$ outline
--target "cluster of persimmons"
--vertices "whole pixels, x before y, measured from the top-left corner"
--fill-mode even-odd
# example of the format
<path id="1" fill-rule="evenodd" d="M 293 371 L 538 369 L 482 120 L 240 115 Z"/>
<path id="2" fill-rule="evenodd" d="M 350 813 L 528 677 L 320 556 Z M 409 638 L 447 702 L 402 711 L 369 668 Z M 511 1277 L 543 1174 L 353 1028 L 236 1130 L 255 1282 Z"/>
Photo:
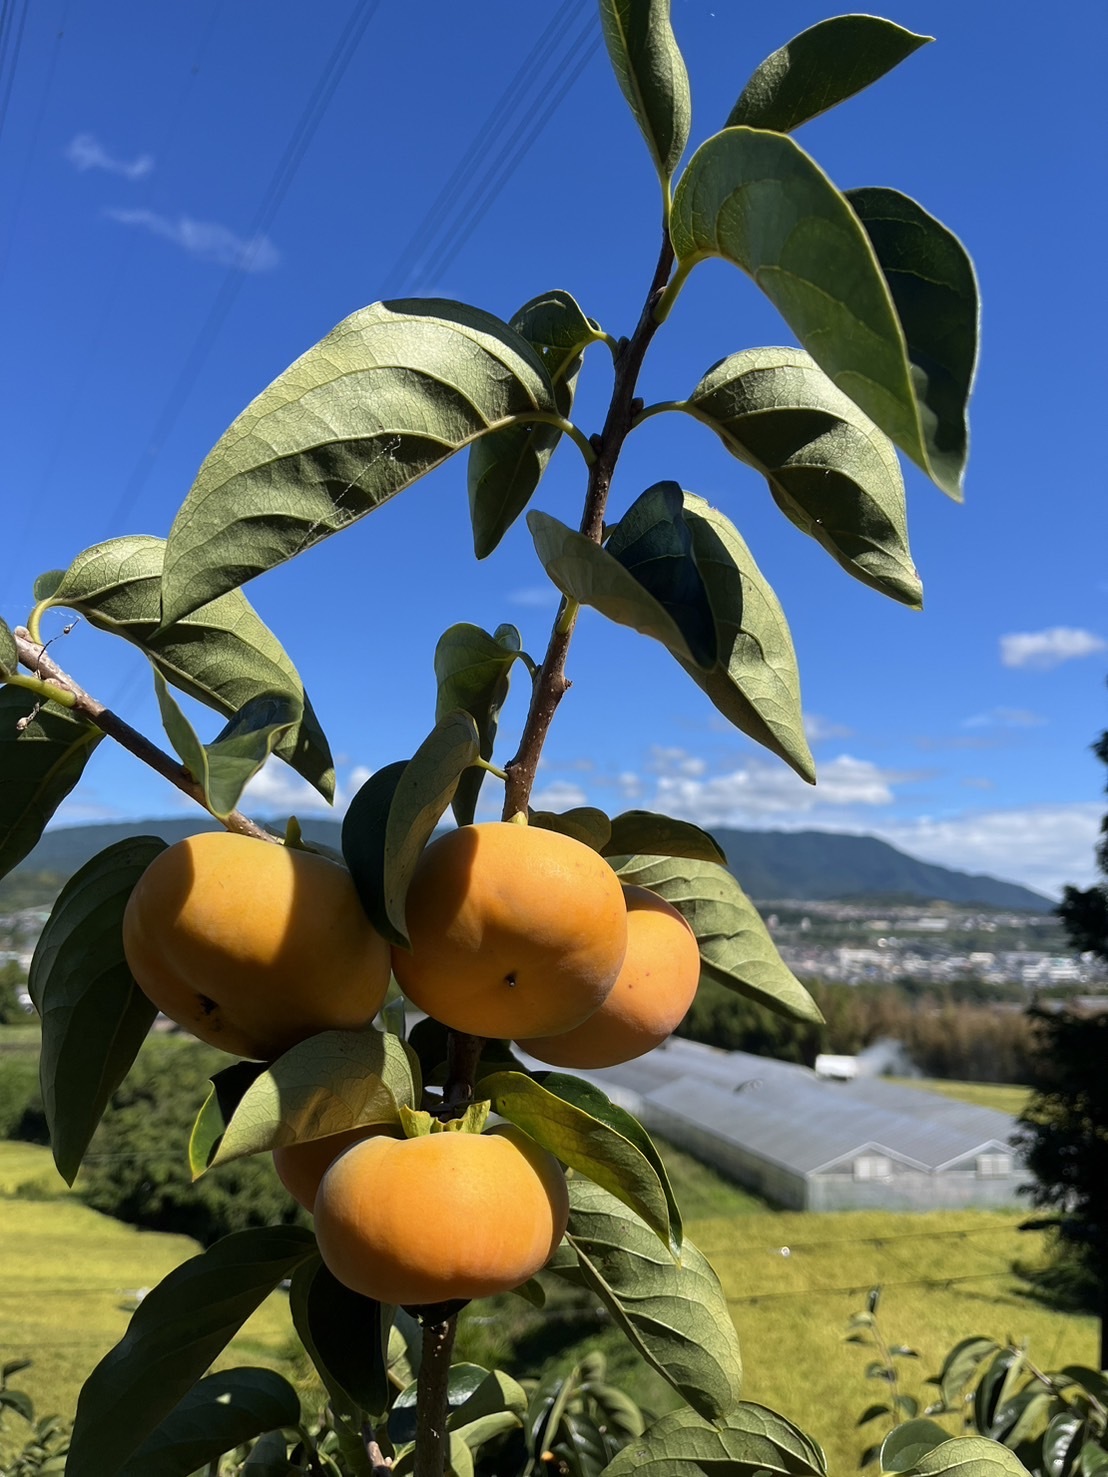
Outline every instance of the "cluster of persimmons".
<path id="1" fill-rule="evenodd" d="M 225 832 L 203 833 L 168 848 L 155 859 L 134 888 L 124 916 L 124 953 L 137 984 L 162 1012 L 200 1039 L 239 1056 L 269 1061 L 319 1031 L 362 1028 L 380 1011 L 393 975 L 412 1004 L 456 1032 L 516 1041 L 533 1057 L 557 1067 L 595 1068 L 630 1060 L 666 1039 L 687 1010 L 699 979 L 699 949 L 688 923 L 667 901 L 644 889 L 623 886 L 608 861 L 579 841 L 533 825 L 490 823 L 460 827 L 426 846 L 405 900 L 410 948 L 391 947 L 370 925 L 347 869 L 323 855 Z M 424 1130 L 403 1138 L 395 1125 L 368 1126 L 274 1151 L 276 1170 L 292 1195 L 313 1213 L 322 1257 L 335 1276 L 353 1290 L 392 1304 L 417 1305 L 481 1296 L 519 1286 L 545 1263 L 565 1233 L 569 1198 L 558 1160 L 512 1124 L 472 1133 L 424 1119 Z"/>

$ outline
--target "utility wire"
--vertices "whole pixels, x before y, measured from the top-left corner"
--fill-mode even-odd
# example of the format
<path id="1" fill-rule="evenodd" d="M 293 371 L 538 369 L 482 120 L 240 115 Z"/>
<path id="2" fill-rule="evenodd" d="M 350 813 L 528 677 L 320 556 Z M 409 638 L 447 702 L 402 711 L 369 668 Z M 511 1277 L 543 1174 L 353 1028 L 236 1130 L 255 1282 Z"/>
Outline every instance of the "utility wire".
<path id="1" fill-rule="evenodd" d="M 167 439 L 177 423 L 227 315 L 240 292 L 246 271 L 279 209 L 308 148 L 359 45 L 380 4 L 380 0 L 359 0 L 341 33 L 306 104 L 267 187 L 250 228 L 251 237 L 246 261 L 230 268 L 165 403 L 152 432 L 108 520 L 107 529 L 118 531 L 134 506 Z"/>
<path id="2" fill-rule="evenodd" d="M 473 170 L 485 156 L 488 146 L 506 130 L 515 130 L 513 118 L 529 94 L 543 91 L 543 75 L 551 60 L 551 48 L 559 36 L 589 8 L 589 0 L 564 0 L 519 66 L 482 126 L 478 130 L 450 175 L 403 246 L 384 280 L 384 297 L 396 296 L 411 279 L 413 266 L 418 264 L 418 251 L 428 247 L 444 228 L 451 211 L 463 196 Z"/>
<path id="3" fill-rule="evenodd" d="M 2 135 L 14 84 L 28 11 L 28 0 L 23 0 L 18 21 L 14 26 L 14 45 L 12 49 L 11 62 L 6 81 L 3 76 L 7 60 L 7 53 L 13 32 L 12 16 L 15 0 L 4 0 L 3 7 L 0 11 L 0 137 Z"/>

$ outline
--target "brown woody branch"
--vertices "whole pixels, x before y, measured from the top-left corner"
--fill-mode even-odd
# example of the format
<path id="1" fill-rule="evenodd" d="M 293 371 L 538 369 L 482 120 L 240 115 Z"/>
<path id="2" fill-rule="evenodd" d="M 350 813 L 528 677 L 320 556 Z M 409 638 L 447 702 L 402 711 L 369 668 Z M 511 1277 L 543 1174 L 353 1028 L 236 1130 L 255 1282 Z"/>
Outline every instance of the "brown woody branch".
<path id="1" fill-rule="evenodd" d="M 163 777 L 209 813 L 203 790 L 185 767 L 85 690 L 47 655 L 45 646 L 35 641 L 25 627 L 19 626 L 13 632 L 20 663 L 39 680 L 67 695 L 71 700 L 66 709 L 86 719 Z M 230 831 L 263 840 L 276 841 L 280 839 L 237 811 L 233 811 L 220 822 Z"/>

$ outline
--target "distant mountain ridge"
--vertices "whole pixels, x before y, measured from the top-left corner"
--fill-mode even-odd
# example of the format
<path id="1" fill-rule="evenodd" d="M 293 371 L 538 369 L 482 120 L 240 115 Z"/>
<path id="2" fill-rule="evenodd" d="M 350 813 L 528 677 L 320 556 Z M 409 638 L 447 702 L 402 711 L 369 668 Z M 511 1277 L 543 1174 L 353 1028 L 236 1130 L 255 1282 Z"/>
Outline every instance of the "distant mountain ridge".
<path id="1" fill-rule="evenodd" d="M 712 832 L 728 858 L 728 867 L 754 900 L 829 900 L 869 898 L 905 901 L 933 902 L 1047 913 L 1053 906 L 1051 900 L 1023 886 L 980 874 L 970 874 L 921 861 L 872 836 L 816 831 L 789 832 L 718 829 Z M 47 832 L 14 874 L 50 873 L 66 879 L 101 849 L 132 835 L 158 835 L 170 844 L 217 824 L 199 818 L 160 819 L 58 828 Z M 338 849 L 340 844 L 340 821 L 305 819 L 302 826 L 306 839 Z"/>

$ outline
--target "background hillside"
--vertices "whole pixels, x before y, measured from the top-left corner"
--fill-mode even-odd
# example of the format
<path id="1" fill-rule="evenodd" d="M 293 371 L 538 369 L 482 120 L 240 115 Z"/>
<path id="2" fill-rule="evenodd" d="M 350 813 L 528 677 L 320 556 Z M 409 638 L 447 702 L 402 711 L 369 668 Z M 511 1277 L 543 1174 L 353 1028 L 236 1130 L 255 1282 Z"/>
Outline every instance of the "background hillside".
<path id="1" fill-rule="evenodd" d="M 935 901 L 1046 913 L 1054 906 L 1049 899 L 1022 886 L 983 875 L 973 875 L 922 862 L 873 837 L 815 831 L 795 832 L 720 830 L 713 832 L 744 890 L 755 900 L 826 900 L 870 898 Z M 205 828 L 201 817 L 58 828 L 47 832 L 33 852 L 0 886 L 0 906 L 17 907 L 50 900 L 60 884 L 98 851 L 130 835 L 155 834 L 172 843 Z M 306 820 L 302 828 L 307 839 L 338 849 L 340 841 L 339 821 Z"/>

